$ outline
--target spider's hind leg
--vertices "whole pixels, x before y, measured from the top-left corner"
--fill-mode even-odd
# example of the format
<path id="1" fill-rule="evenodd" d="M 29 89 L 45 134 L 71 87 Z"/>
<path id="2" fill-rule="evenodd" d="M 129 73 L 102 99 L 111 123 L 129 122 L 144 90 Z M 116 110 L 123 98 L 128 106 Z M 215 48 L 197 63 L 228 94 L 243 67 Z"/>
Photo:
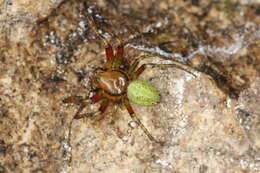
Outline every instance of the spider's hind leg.
<path id="1" fill-rule="evenodd" d="M 99 110 L 91 113 L 85 113 L 81 114 L 82 110 L 89 104 L 92 102 L 93 103 L 95 103 L 101 100 L 102 99 L 102 95 L 100 92 L 96 92 L 90 99 L 84 99 L 83 97 L 77 96 L 72 96 L 67 98 L 63 100 L 63 103 L 67 103 L 80 104 L 80 106 L 70 122 L 69 126 L 68 143 L 71 149 L 69 159 L 69 164 L 71 164 L 72 160 L 72 155 L 71 138 L 71 131 L 73 122 L 75 119 L 79 119 L 91 117 L 96 117 L 96 115 L 100 115 L 102 116 L 108 106 L 108 102 L 107 100 L 103 100 L 100 106 Z"/>
<path id="2" fill-rule="evenodd" d="M 163 68 L 170 67 L 174 67 L 182 70 L 194 76 L 194 77 L 198 77 L 197 76 L 195 73 L 195 69 L 194 69 L 191 67 L 187 65 L 177 62 L 174 61 L 174 64 L 161 64 L 149 63 L 141 65 L 144 66 L 161 67 L 165 67 Z"/>
<path id="3" fill-rule="evenodd" d="M 132 106 L 130 104 L 128 99 L 125 99 L 124 101 L 124 105 L 125 105 L 129 114 L 133 121 L 137 123 L 143 131 L 151 141 L 159 143 L 151 134 L 148 130 L 142 123 L 138 117 L 136 115 L 133 110 Z"/>
<path id="4" fill-rule="evenodd" d="M 175 61 L 172 60 L 171 64 L 162 64 L 150 63 L 142 64 L 140 67 L 136 68 L 138 64 L 140 61 L 141 60 L 137 60 L 133 65 L 134 67 L 131 69 L 130 74 L 134 79 L 138 78 L 143 71 L 148 67 L 162 67 L 160 68 L 164 67 L 165 68 L 170 67 L 174 67 L 182 70 L 194 76 L 195 77 L 197 77 L 196 73 L 198 72 L 197 70 L 185 64 Z M 144 59 L 143 57 L 142 59 Z"/>
<path id="5" fill-rule="evenodd" d="M 80 104 L 80 106 L 76 113 L 73 117 L 71 121 L 70 122 L 69 127 L 68 140 L 68 144 L 70 147 L 71 148 L 70 153 L 69 160 L 68 158 L 69 165 L 71 165 L 72 159 L 73 155 L 72 157 L 71 136 L 71 131 L 74 118 L 75 119 L 77 119 L 77 117 L 82 110 L 87 106 L 88 103 L 89 105 L 89 101 L 85 99 L 84 101 L 83 97 L 79 96 L 72 96 L 70 97 L 69 97 L 63 100 L 63 103 L 67 103 L 69 104 L 71 103 L 76 104 Z"/>

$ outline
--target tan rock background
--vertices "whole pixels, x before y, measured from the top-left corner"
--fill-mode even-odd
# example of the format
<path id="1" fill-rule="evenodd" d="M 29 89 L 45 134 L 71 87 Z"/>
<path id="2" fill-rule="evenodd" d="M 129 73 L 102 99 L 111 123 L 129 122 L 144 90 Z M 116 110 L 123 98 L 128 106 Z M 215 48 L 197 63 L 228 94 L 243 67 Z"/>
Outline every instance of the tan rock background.
<path id="1" fill-rule="evenodd" d="M 69 172 L 86 173 L 176 173 L 255 173 L 260 171 L 260 38 L 260 1 L 232 0 L 209 1 L 199 0 L 182 1 L 162 0 L 102 0 L 98 1 L 86 0 L 0 0 L 0 142 L 0 173 L 34 173 L 53 172 L 65 173 Z M 123 105 L 111 106 L 106 113 L 106 117 L 101 123 L 94 123 L 90 120 L 75 120 L 72 125 L 72 133 L 70 145 L 68 139 L 69 125 L 78 107 L 61 103 L 63 99 L 72 95 L 86 96 L 90 89 L 90 78 L 95 67 L 101 67 L 105 60 L 104 47 L 101 41 L 90 28 L 86 19 L 86 15 L 93 15 L 104 36 L 116 47 L 118 38 L 127 43 L 125 50 L 126 58 L 132 60 L 143 55 L 153 55 L 142 62 L 169 63 L 173 60 L 181 61 L 196 69 L 197 78 L 177 68 L 149 68 L 139 78 L 152 82 L 159 90 L 162 97 L 160 104 L 148 107 L 132 104 L 136 113 L 152 134 L 166 144 L 159 145 L 148 140 L 141 130 L 131 128 L 128 124 L 131 120 Z M 98 108 L 98 104 L 89 106 L 83 111 L 90 112 Z M 111 32 L 105 32 L 108 27 Z"/>

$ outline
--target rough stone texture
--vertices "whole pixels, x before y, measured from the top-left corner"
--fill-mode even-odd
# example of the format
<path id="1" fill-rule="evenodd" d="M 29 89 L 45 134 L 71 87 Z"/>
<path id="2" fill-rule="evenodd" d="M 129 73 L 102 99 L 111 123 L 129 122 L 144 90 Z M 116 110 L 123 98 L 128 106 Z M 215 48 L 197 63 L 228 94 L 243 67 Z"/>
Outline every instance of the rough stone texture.
<path id="1" fill-rule="evenodd" d="M 142 1 L 138 0 L 124 1 L 111 0 L 107 1 L 61 0 L 0 0 L 0 132 L 0 173 L 40 172 L 115 173 L 119 172 L 132 173 L 191 173 L 255 173 L 260 171 L 260 38 L 260 6 L 258 1 L 235 1 L 230 0 L 210 1 L 199 0 L 183 1 Z M 78 107 L 61 103 L 63 99 L 73 95 L 86 96 L 90 89 L 90 78 L 95 67 L 101 67 L 105 60 L 104 47 L 102 42 L 90 28 L 87 21 L 86 15 L 93 15 L 103 36 L 107 38 L 115 47 L 118 43 L 116 37 L 127 43 L 125 51 L 126 57 L 130 61 L 145 54 L 152 56 L 141 63 L 171 63 L 173 59 L 183 62 L 196 69 L 196 77 L 184 71 L 174 68 L 148 68 L 139 79 L 148 80 L 159 89 L 161 96 L 160 104 L 148 107 L 132 104 L 136 113 L 156 139 L 164 142 L 163 146 L 152 142 L 138 129 L 132 129 L 128 124 L 131 120 L 123 105 L 110 106 L 103 121 L 95 122 L 90 119 L 73 121 L 71 141 L 68 140 L 69 125 Z M 90 112 L 97 109 L 99 104 L 89 106 L 83 111 Z"/>

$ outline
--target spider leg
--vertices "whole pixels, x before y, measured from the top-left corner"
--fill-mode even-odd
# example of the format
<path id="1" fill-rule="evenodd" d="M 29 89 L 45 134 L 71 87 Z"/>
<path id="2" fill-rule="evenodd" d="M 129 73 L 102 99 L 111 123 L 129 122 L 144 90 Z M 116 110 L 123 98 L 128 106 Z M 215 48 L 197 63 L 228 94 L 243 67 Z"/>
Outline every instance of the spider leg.
<path id="1" fill-rule="evenodd" d="M 108 43 L 106 46 L 105 50 L 106 54 L 106 58 L 107 60 L 105 66 L 107 68 L 111 68 L 113 65 L 113 60 L 115 56 L 114 55 L 113 49 L 111 45 Z"/>
<path id="2" fill-rule="evenodd" d="M 131 65 L 127 72 L 127 74 L 131 76 L 132 75 L 133 75 L 135 71 L 141 60 L 142 60 L 148 57 L 147 55 L 143 55 L 141 56 L 137 59 L 135 59 L 135 60 Z M 144 71 L 143 69 L 141 72 Z"/>
<path id="3" fill-rule="evenodd" d="M 88 99 L 83 99 L 83 97 L 81 96 L 72 96 L 70 97 L 69 97 L 63 100 L 63 103 L 67 103 L 80 104 L 80 106 L 73 118 L 74 119 L 79 119 L 84 118 L 83 114 L 80 114 L 80 113 L 86 106 L 86 105 L 90 103 Z M 97 92 L 89 99 L 93 102 L 91 103 L 96 103 L 102 99 L 102 94 L 101 92 Z"/>
<path id="4" fill-rule="evenodd" d="M 109 105 L 109 101 L 106 99 L 104 99 L 101 103 L 101 104 L 98 111 L 95 113 L 93 117 L 96 122 L 99 121 L 101 121 L 104 117 L 104 113 L 108 107 Z"/>
<path id="5" fill-rule="evenodd" d="M 101 114 L 103 114 L 109 105 L 109 101 L 106 99 L 104 99 L 101 104 L 99 108 L 100 115 Z"/>
<path id="6" fill-rule="evenodd" d="M 102 99 L 102 93 L 99 91 L 97 91 L 94 95 L 90 97 L 90 100 L 93 102 L 91 103 L 96 103 Z"/>
<path id="7" fill-rule="evenodd" d="M 122 58 L 124 53 L 124 49 L 123 45 L 119 45 L 117 48 L 116 57 Z"/>
<path id="8" fill-rule="evenodd" d="M 108 47 L 110 45 L 107 39 L 99 33 L 96 25 L 94 20 L 92 16 L 88 16 L 87 19 L 89 24 L 91 28 L 96 34 L 98 36 L 99 36 L 105 45 L 106 46 Z"/>
<path id="9" fill-rule="evenodd" d="M 69 103 L 80 104 L 80 106 L 76 113 L 75 114 L 73 118 L 74 119 L 78 119 L 83 118 L 80 114 L 81 111 L 85 108 L 88 103 L 89 105 L 89 100 L 84 100 L 83 97 L 79 96 L 73 96 L 69 97 L 63 100 L 63 103 Z"/>
<path id="10" fill-rule="evenodd" d="M 70 152 L 69 161 L 68 159 L 69 165 L 71 165 L 72 159 L 72 154 L 71 139 L 71 134 L 72 124 L 74 119 L 78 119 L 81 118 L 80 113 L 86 106 L 89 102 L 88 100 L 85 101 L 81 98 L 83 97 L 73 96 L 68 98 L 62 101 L 65 103 L 80 103 L 80 106 L 76 113 L 70 122 L 69 127 L 68 141 L 68 145 L 69 145 L 71 150 Z"/>
<path id="11" fill-rule="evenodd" d="M 113 39 L 114 38 L 115 38 L 117 42 L 117 45 L 122 45 L 124 44 L 121 44 L 125 42 L 123 41 L 118 37 L 116 37 L 118 36 L 114 34 L 114 33 L 110 28 L 110 27 L 105 26 L 107 25 L 101 25 L 100 28 L 111 35 Z"/>
<path id="12" fill-rule="evenodd" d="M 131 107 L 130 103 L 128 99 L 125 99 L 124 101 L 124 105 L 125 105 L 129 114 L 133 121 L 134 121 L 140 126 L 143 131 L 151 141 L 158 142 L 150 133 L 146 127 L 144 126 L 140 120 L 136 115 L 133 110 L 132 105 Z"/>
<path id="13" fill-rule="evenodd" d="M 137 67 L 141 60 L 144 60 L 142 59 L 153 57 L 153 55 L 143 55 L 134 61 L 129 69 L 127 73 L 128 74 L 134 79 L 138 78 L 141 73 L 149 66 L 156 67 L 175 67 L 187 72 L 188 73 L 189 73 L 195 77 L 198 77 L 195 74 L 197 71 L 193 68 L 187 65 L 177 61 L 171 59 L 172 63 L 170 64 L 160 64 L 150 63 L 142 64 L 138 69 Z M 168 60 L 170 59 L 165 59 Z"/>
<path id="14" fill-rule="evenodd" d="M 92 113 L 88 113 L 80 114 L 80 113 L 87 105 L 88 104 L 90 103 L 88 99 L 87 101 L 83 102 L 85 101 L 81 101 L 81 104 L 74 117 L 74 119 L 78 119 L 85 118 L 91 116 L 92 116 L 97 112 Z M 102 99 L 102 93 L 100 92 L 98 92 L 94 94 L 90 99 L 92 103 L 96 103 Z M 102 104 L 101 105 L 102 107 Z"/>
<path id="15" fill-rule="evenodd" d="M 108 40 L 98 32 L 98 30 L 94 20 L 92 16 L 88 16 L 87 19 L 89 24 L 91 28 L 96 34 L 100 39 L 101 37 L 101 39 L 105 45 L 106 48 L 105 49 L 107 61 L 105 65 L 105 67 L 110 68 L 112 67 L 114 55 L 113 49 Z"/>
<path id="16" fill-rule="evenodd" d="M 108 45 L 105 49 L 107 61 L 109 62 L 113 60 L 114 56 L 113 49 L 111 45 Z"/>
<path id="17" fill-rule="evenodd" d="M 83 101 L 83 97 L 79 96 L 71 96 L 63 100 L 63 103 L 71 103 L 78 104 L 82 102 Z"/>
<path id="18" fill-rule="evenodd" d="M 133 74 L 134 77 L 137 78 L 139 77 L 142 72 L 146 69 L 147 65 L 146 64 L 142 64 Z"/>
<path id="19" fill-rule="evenodd" d="M 75 114 L 73 118 L 70 122 L 69 126 L 68 143 L 68 144 L 71 148 L 71 153 L 72 153 L 71 140 L 71 134 L 72 124 L 74 119 L 79 119 L 88 117 L 96 115 L 98 113 L 103 114 L 108 106 L 108 100 L 104 99 L 100 106 L 99 111 L 91 113 L 88 113 L 80 114 L 83 109 L 89 104 L 89 100 L 85 100 L 78 96 L 73 96 L 68 98 L 62 101 L 65 103 L 80 103 L 80 107 L 79 108 Z M 93 103 L 95 103 L 101 100 L 101 94 L 102 93 L 98 92 L 97 93 L 93 95 L 90 99 L 91 99 Z M 71 155 L 70 153 L 69 164 L 71 164 L 72 160 L 72 154 Z M 98 119 L 101 120 L 102 118 L 102 117 Z"/>
<path id="20" fill-rule="evenodd" d="M 98 26 L 103 30 L 110 34 L 111 36 L 116 38 L 117 41 L 119 46 L 117 47 L 116 54 L 114 54 L 113 49 L 111 45 L 107 39 L 102 35 L 99 32 L 96 25 L 93 17 L 92 16 L 88 16 L 90 17 L 87 17 L 88 22 L 93 31 L 99 36 L 105 45 L 106 48 L 105 49 L 107 61 L 105 65 L 105 67 L 109 68 L 113 68 L 118 69 L 122 63 L 123 59 L 124 49 L 124 45 L 120 39 L 108 28 L 103 26 Z"/>
<path id="21" fill-rule="evenodd" d="M 74 119 L 80 119 L 90 117 L 96 118 L 94 119 L 98 120 L 102 120 L 103 118 L 103 114 L 109 105 L 109 104 L 108 100 L 104 99 L 101 103 L 101 104 L 98 111 L 93 112 L 89 113 L 85 113 L 81 114 L 79 113 L 84 109 L 85 105 L 83 108 L 79 108 L 77 112 L 74 117 Z"/>
<path id="22" fill-rule="evenodd" d="M 118 69 L 119 69 L 119 68 L 123 62 L 124 48 L 122 44 L 118 46 L 117 49 L 115 57 L 113 61 L 113 68 Z"/>
<path id="23" fill-rule="evenodd" d="M 138 68 L 136 72 L 138 73 L 138 71 L 140 75 L 141 73 L 139 71 L 143 72 L 146 67 L 141 67 L 144 66 L 160 67 L 174 67 L 182 70 L 194 76 L 195 77 L 197 77 L 195 73 L 194 72 L 195 70 L 191 67 L 178 62 L 174 62 L 174 64 L 159 64 L 151 63 L 143 64 L 139 69 Z"/>

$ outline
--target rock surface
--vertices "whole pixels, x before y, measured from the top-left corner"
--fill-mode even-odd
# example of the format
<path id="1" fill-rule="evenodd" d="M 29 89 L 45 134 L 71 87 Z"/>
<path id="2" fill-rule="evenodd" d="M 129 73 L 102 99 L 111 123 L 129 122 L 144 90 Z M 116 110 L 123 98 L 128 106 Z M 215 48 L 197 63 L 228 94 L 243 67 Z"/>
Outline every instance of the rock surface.
<path id="1" fill-rule="evenodd" d="M 260 6 L 258 1 L 236 1 L 231 0 L 209 1 L 200 0 L 182 1 L 143 1 L 135 0 L 131 1 L 51 0 L 0 0 L 0 132 L 0 173 L 28 172 L 93 173 L 158 173 L 189 172 L 204 173 L 255 173 L 260 171 L 260 14 Z M 95 68 L 103 66 L 105 59 L 104 44 L 91 28 L 86 18 L 93 15 L 100 33 L 114 46 L 118 45 L 118 38 L 126 44 L 125 53 L 128 62 L 147 54 L 151 57 L 141 61 L 141 63 L 171 63 L 176 60 L 189 65 L 196 76 L 176 68 L 148 68 L 139 78 L 150 82 L 160 90 L 161 101 L 158 105 L 148 107 L 132 104 L 134 110 L 153 136 L 164 143 L 161 145 L 150 141 L 140 129 L 128 125 L 131 119 L 123 105 L 110 106 L 106 112 L 104 120 L 95 123 L 92 119 L 74 120 L 71 129 L 71 140 L 68 139 L 70 123 L 78 107 L 61 103 L 63 99 L 73 95 L 86 96 L 91 89 L 90 79 Z M 98 109 L 99 104 L 86 106 L 85 113 Z"/>

